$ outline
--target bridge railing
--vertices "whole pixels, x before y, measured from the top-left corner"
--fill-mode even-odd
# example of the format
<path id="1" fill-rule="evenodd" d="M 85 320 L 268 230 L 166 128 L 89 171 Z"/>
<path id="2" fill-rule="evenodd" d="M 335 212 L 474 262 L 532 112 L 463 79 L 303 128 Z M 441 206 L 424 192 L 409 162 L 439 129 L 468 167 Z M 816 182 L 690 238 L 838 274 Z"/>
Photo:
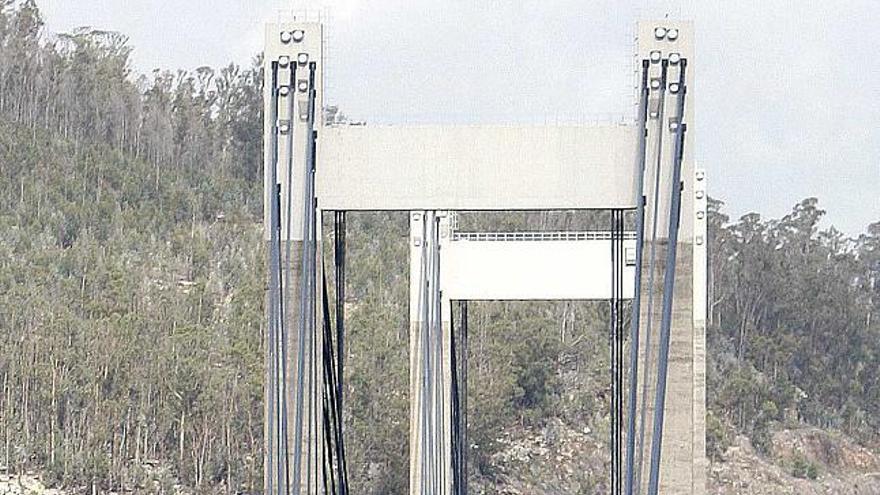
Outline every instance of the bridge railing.
<path id="1" fill-rule="evenodd" d="M 611 240 L 613 234 L 609 231 L 591 231 L 569 232 L 561 232 L 455 232 L 451 235 L 453 241 L 501 242 L 508 241 L 588 241 Z M 624 232 L 624 239 L 631 240 L 635 240 L 636 236 L 635 232 Z"/>

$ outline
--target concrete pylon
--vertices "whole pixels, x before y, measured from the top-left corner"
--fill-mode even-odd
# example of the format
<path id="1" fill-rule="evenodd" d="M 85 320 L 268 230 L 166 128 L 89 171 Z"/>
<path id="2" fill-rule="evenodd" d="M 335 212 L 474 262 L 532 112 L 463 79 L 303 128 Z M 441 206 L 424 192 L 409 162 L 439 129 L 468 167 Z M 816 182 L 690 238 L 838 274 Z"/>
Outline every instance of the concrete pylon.
<path id="1" fill-rule="evenodd" d="M 644 426 L 636 428 L 636 481 L 634 493 L 647 493 L 652 439 L 652 418 L 654 414 L 664 273 L 668 244 L 667 232 L 672 195 L 681 193 L 681 212 L 675 270 L 675 279 L 660 470 L 659 494 L 706 494 L 705 403 L 706 199 L 705 174 L 694 167 L 693 100 L 694 67 L 693 23 L 663 20 L 639 22 L 637 60 L 649 60 L 648 77 L 649 90 L 646 125 L 645 198 L 645 238 L 642 268 L 640 357 L 638 383 L 637 424 L 644 418 Z M 671 184 L 676 125 L 686 125 L 681 166 L 681 184 Z M 677 114 L 677 104 L 683 93 L 685 97 L 683 116 Z"/>
<path id="2" fill-rule="evenodd" d="M 309 179 L 313 152 L 313 130 L 321 127 L 323 86 L 322 63 L 323 28 L 319 23 L 283 22 L 267 24 L 265 37 L 264 132 L 264 200 L 265 238 L 269 255 L 269 292 L 267 310 L 270 326 L 276 328 L 274 342 L 268 338 L 265 420 L 264 492 L 289 494 L 316 493 L 323 489 L 324 441 L 322 395 L 324 387 L 323 356 L 323 334 L 321 324 L 322 280 L 320 211 L 314 208 L 315 191 Z"/>

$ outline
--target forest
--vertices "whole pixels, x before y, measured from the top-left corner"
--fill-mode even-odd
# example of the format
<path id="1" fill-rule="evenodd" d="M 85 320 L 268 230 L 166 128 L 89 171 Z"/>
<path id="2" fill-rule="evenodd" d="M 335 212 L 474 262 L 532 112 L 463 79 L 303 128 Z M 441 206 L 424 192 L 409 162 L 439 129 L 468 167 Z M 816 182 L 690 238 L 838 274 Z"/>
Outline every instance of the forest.
<path id="1" fill-rule="evenodd" d="M 248 65 L 136 74 L 131 67 L 131 47 L 123 34 L 86 29 L 60 34 L 47 33 L 34 1 L 0 0 L 0 473 L 41 472 L 47 483 L 73 492 L 254 493 L 262 491 L 262 389 L 264 342 L 264 245 L 261 238 L 262 110 L 260 57 Z M 874 449 L 880 443 L 880 218 L 854 238 L 825 225 L 819 200 L 807 197 L 778 220 L 754 213 L 731 220 L 718 199 L 710 203 L 708 454 L 718 462 L 736 435 L 746 435 L 759 452 L 768 450 L 772 432 L 786 425 L 806 425 L 841 432 Z M 472 447 L 471 478 L 488 493 L 503 470 L 511 440 L 538 432 L 588 436 L 594 448 L 578 476 L 581 487 L 602 486 L 609 408 L 600 391 L 607 386 L 607 306 L 599 303 L 487 303 L 473 307 L 470 406 Z M 405 494 L 408 459 L 408 349 L 406 215 L 352 214 L 349 221 L 350 266 L 345 415 L 352 483 L 358 493 Z M 572 222 L 566 213 L 506 218 L 510 225 L 525 229 Z M 334 111 L 332 122 L 345 120 Z"/>

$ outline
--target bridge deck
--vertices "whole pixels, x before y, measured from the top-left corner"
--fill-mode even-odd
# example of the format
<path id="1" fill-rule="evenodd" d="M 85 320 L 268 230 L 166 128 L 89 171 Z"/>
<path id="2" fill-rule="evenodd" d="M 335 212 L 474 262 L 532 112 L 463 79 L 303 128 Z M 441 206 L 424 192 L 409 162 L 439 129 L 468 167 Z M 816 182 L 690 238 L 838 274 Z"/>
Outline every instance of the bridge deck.
<path id="1" fill-rule="evenodd" d="M 507 232 L 501 233 L 455 232 L 449 242 L 443 242 L 441 253 L 441 285 L 444 296 L 450 299 L 469 300 L 605 300 L 611 298 L 611 233 L 603 231 L 584 231 L 580 232 Z M 625 233 L 624 247 L 628 258 L 624 268 L 624 299 L 632 298 L 635 262 L 635 233 Z"/>

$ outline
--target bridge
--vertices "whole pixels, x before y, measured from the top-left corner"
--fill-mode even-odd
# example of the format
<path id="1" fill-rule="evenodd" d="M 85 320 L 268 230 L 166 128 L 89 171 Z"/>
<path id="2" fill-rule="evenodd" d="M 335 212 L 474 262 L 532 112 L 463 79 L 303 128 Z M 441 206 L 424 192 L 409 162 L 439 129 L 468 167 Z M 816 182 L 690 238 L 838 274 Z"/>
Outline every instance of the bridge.
<path id="1" fill-rule="evenodd" d="M 636 45 L 637 109 L 633 123 L 598 126 L 331 126 L 323 121 L 323 24 L 291 21 L 267 25 L 265 43 L 265 235 L 268 263 L 265 441 L 265 493 L 348 493 L 342 401 L 345 325 L 345 212 L 391 210 L 408 212 L 410 220 L 410 495 L 467 494 L 467 372 L 467 302 L 477 300 L 602 300 L 610 303 L 609 336 L 612 426 L 609 440 L 611 493 L 620 494 L 701 494 L 706 492 L 705 421 L 706 177 L 693 163 L 693 26 L 690 22 L 640 21 Z M 457 229 L 457 211 L 607 210 L 608 228 L 600 231 L 542 232 L 468 232 Z M 331 217 L 333 249 L 322 240 Z M 523 77 L 539 77 L 540 68 L 531 68 Z M 624 302 L 633 308 L 627 325 Z"/>

